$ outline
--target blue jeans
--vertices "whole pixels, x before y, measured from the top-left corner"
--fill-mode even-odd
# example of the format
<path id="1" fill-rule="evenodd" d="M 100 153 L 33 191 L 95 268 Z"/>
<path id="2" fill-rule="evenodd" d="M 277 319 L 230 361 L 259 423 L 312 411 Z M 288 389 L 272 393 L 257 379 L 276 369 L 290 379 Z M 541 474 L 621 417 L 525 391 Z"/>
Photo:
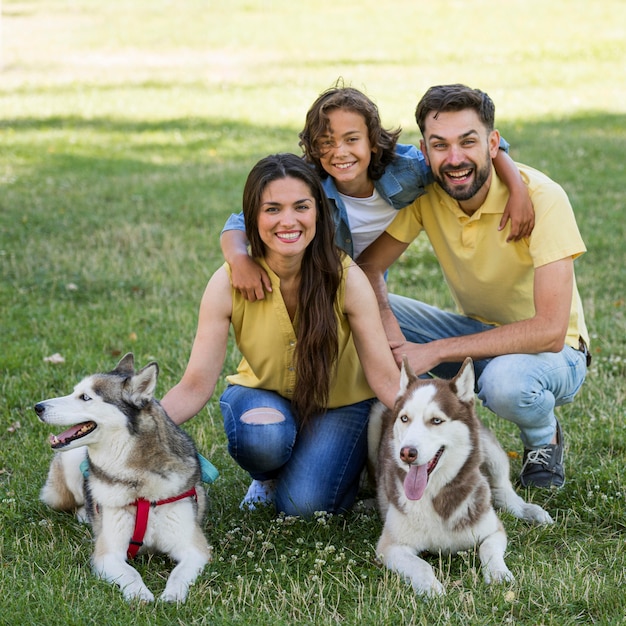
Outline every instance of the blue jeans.
<path id="1" fill-rule="evenodd" d="M 277 511 L 291 515 L 310 516 L 316 511 L 336 513 L 348 510 L 356 499 L 360 477 L 367 455 L 367 427 L 369 411 L 374 399 L 339 408 L 329 409 L 325 415 L 313 418 L 307 426 L 299 428 L 289 400 L 274 392 L 231 384 L 222 394 L 220 402 L 228 444 L 228 450 L 233 459 L 256 480 L 276 479 L 275 504 Z M 247 411 L 261 408 L 275 409 L 280 418 L 271 423 L 251 423 L 242 418 Z"/>
<path id="2" fill-rule="evenodd" d="M 474 362 L 477 394 L 483 405 L 497 415 L 513 422 L 520 428 L 520 435 L 525 448 L 535 449 L 549 444 L 555 433 L 556 428 L 555 407 L 571 402 L 583 383 L 587 372 L 585 353 L 566 345 L 559 353 L 546 352 L 535 354 L 508 354 Z M 407 340 L 414 343 L 425 343 L 443 338 L 461 336 L 484 331 L 494 327 L 468 317 L 443 311 L 434 307 L 412 299 L 390 294 L 389 299 L 393 312 Z M 442 363 L 430 373 L 443 378 L 452 378 L 459 370 L 461 363 Z"/>

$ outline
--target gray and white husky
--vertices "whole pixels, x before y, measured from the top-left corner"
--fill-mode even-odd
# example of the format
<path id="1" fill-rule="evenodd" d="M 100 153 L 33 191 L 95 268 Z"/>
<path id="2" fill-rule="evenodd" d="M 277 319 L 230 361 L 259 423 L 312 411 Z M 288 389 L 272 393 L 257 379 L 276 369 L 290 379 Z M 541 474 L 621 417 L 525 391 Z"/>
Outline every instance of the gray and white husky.
<path id="1" fill-rule="evenodd" d="M 405 359 L 401 375 L 401 386 L 393 412 L 378 404 L 373 407 L 369 427 L 369 461 L 375 468 L 378 506 L 384 526 L 377 547 L 377 554 L 386 567 L 404 577 L 418 594 L 433 595 L 444 593 L 444 587 L 437 579 L 431 565 L 418 556 L 424 552 L 451 554 L 477 546 L 486 583 L 514 580 L 503 559 L 508 538 L 492 503 L 522 519 L 542 524 L 552 524 L 551 516 L 538 505 L 525 502 L 514 490 L 509 478 L 508 457 L 490 431 L 479 421 L 474 409 L 474 372 L 472 361 L 468 357 L 453 380 L 425 380 L 417 378 Z"/>
<path id="2" fill-rule="evenodd" d="M 189 435 L 172 422 L 154 396 L 158 373 L 157 363 L 151 363 L 135 373 L 133 356 L 130 352 L 122 358 L 112 372 L 90 376 L 82 380 L 70 395 L 40 402 L 34 407 L 39 419 L 47 424 L 71 428 L 50 437 L 50 444 L 55 451 L 46 482 L 40 493 L 41 500 L 54 509 L 77 512 L 78 518 L 91 524 L 95 544 L 91 561 L 94 572 L 107 581 L 118 584 L 127 600 L 153 601 L 154 597 L 137 571 L 126 560 L 140 551 L 157 551 L 169 555 L 176 563 L 160 599 L 172 602 L 184 601 L 191 585 L 211 558 L 211 551 L 201 526 L 206 506 L 206 493 L 201 481 L 201 470 L 195 446 Z"/>

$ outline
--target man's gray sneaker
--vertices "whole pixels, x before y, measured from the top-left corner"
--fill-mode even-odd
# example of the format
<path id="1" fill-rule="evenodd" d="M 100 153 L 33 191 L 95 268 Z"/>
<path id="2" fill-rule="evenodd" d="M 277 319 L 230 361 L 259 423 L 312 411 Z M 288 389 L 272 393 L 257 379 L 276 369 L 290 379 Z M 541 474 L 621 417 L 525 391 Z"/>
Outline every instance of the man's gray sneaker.
<path id="1" fill-rule="evenodd" d="M 563 438 L 561 428 L 558 420 L 556 423 L 556 436 L 557 442 L 554 444 L 549 444 L 541 448 L 534 450 L 524 449 L 523 463 L 520 478 L 520 482 L 523 487 L 533 486 L 546 488 L 551 487 L 561 488 L 565 482 L 565 478 L 563 462 Z"/>

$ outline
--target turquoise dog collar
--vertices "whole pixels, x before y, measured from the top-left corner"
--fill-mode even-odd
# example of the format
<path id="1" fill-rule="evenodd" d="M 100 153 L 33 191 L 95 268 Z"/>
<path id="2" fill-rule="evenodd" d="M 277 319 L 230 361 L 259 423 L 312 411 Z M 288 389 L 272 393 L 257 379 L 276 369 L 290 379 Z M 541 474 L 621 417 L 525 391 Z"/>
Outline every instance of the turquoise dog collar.
<path id="1" fill-rule="evenodd" d="M 201 478 L 203 482 L 210 484 L 214 482 L 219 477 L 219 472 L 211 462 L 200 454 L 197 454 L 201 469 Z M 84 459 L 80 465 L 81 472 L 86 479 L 89 475 L 89 463 L 87 459 Z"/>

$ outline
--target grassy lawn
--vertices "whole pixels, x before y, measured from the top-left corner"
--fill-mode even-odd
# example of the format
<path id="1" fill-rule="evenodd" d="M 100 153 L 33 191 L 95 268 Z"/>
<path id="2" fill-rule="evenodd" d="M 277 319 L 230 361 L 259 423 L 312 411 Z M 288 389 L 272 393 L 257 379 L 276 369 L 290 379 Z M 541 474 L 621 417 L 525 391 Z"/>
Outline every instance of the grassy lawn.
<path id="1" fill-rule="evenodd" d="M 505 0 L 294 2 L 286 0 L 174 1 L 4 0 L 1 5 L 0 78 L 0 425 L 2 436 L 0 463 L 0 624 L 273 624 L 522 624 L 527 625 L 626 624 L 625 574 L 626 344 L 625 192 L 626 100 L 626 4 L 621 0 Z M 564 186 L 573 204 L 588 251 L 575 265 L 592 340 L 593 365 L 579 398 L 558 412 L 566 436 L 566 486 L 557 493 L 530 492 L 528 497 L 546 507 L 557 522 L 550 528 L 534 528 L 503 514 L 509 537 L 508 564 L 517 582 L 500 587 L 485 587 L 476 553 L 431 558 L 449 593 L 428 603 L 415 597 L 407 585 L 378 565 L 374 549 L 381 526 L 375 512 L 359 507 L 343 517 L 321 516 L 311 521 L 277 518 L 269 510 L 246 514 L 237 509 L 248 479 L 227 455 L 218 401 L 223 382 L 203 412 L 185 426 L 222 475 L 211 488 L 206 531 L 216 556 L 192 589 L 186 605 L 127 605 L 116 588 L 94 578 L 89 569 L 91 533 L 69 516 L 50 511 L 37 500 L 50 457 L 47 428 L 38 422 L 31 406 L 43 398 L 66 394 L 84 374 L 110 369 L 124 352 L 133 351 L 139 366 L 154 359 L 160 364 L 159 396 L 182 376 L 195 330 L 197 308 L 206 280 L 222 261 L 217 237 L 228 214 L 239 209 L 243 182 L 251 165 L 267 153 L 298 150 L 297 139 L 308 105 L 340 76 L 375 99 L 387 127 L 402 126 L 404 143 L 420 141 L 412 113 L 420 96 L 431 84 L 461 82 L 487 90 L 496 102 L 498 127 L 512 145 L 512 158 L 539 168 Z M 427 242 L 418 240 L 390 273 L 390 290 L 444 306 L 452 305 Z M 153 556 L 135 564 L 156 596 L 162 591 L 171 563 Z M 521 451 L 516 429 L 481 410 L 481 414 L 513 457 Z M 224 372 L 232 372 L 239 358 L 232 348 Z M 44 360 L 57 352 L 65 358 L 59 365 Z"/>

